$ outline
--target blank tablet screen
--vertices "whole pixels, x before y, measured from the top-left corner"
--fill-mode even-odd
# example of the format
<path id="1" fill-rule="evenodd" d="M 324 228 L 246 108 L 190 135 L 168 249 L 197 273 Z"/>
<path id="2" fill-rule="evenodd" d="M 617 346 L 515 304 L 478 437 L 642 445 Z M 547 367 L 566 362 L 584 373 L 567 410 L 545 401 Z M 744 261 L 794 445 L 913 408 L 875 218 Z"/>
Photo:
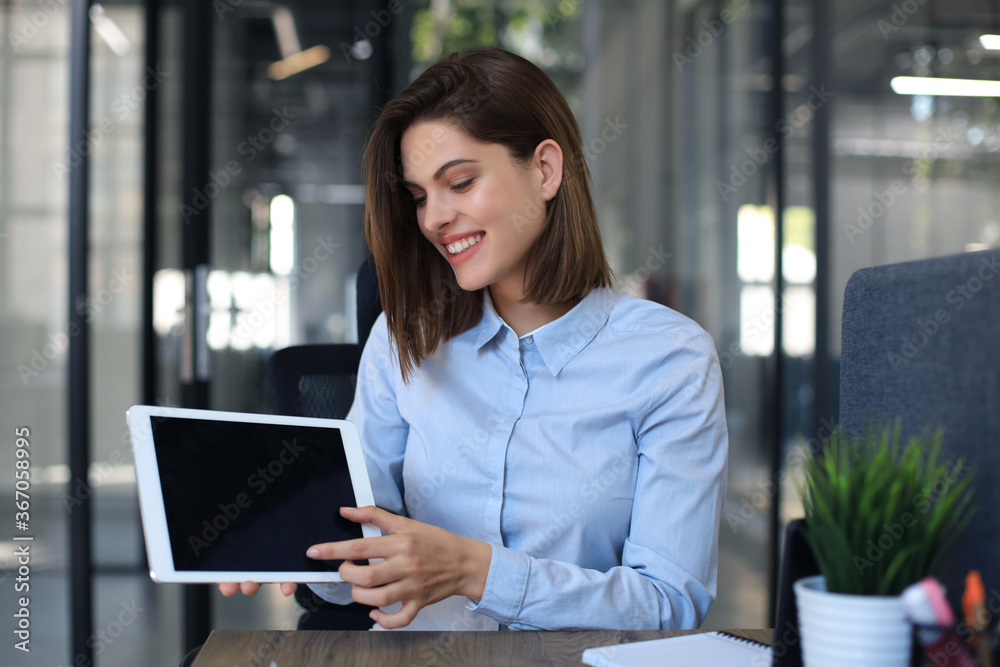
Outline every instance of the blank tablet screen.
<path id="1" fill-rule="evenodd" d="M 336 571 L 342 561 L 317 561 L 304 556 L 309 545 L 363 537 L 361 526 L 340 517 L 340 506 L 357 506 L 341 436 L 336 428 L 234 422 L 170 417 L 153 417 L 153 437 L 175 570 L 296 572 Z"/>

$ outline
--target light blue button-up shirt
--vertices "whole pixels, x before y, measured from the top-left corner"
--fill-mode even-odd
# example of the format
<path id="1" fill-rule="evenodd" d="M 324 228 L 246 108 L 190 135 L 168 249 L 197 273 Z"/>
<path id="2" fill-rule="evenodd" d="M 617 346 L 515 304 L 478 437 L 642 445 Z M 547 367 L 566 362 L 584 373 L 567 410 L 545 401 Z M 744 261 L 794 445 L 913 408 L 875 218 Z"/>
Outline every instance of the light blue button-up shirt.
<path id="1" fill-rule="evenodd" d="M 377 506 L 493 545 L 484 597 L 479 602 L 457 597 L 423 608 L 408 629 L 496 629 L 501 625 L 523 630 L 696 628 L 716 594 L 717 545 L 726 481 L 728 443 L 720 368 L 712 340 L 695 322 L 664 306 L 605 289 L 595 289 L 567 314 L 520 338 L 497 314 L 484 290 L 484 314 L 480 324 L 440 345 L 404 385 L 389 339 L 384 314 L 375 323 L 362 356 L 355 400 L 348 417 L 359 429 Z M 349 602 L 347 585 L 313 586 L 326 599 Z"/>

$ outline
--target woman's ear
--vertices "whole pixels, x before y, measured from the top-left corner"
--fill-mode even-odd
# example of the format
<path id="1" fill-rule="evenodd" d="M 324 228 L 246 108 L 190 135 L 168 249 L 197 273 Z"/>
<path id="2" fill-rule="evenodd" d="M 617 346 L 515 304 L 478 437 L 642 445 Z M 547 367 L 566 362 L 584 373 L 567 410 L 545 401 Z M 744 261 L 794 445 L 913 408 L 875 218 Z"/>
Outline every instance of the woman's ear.
<path id="1" fill-rule="evenodd" d="M 557 142 L 551 139 L 546 139 L 536 147 L 534 161 L 541 174 L 540 188 L 543 200 L 548 201 L 555 197 L 561 185 L 563 173 L 563 151 Z"/>

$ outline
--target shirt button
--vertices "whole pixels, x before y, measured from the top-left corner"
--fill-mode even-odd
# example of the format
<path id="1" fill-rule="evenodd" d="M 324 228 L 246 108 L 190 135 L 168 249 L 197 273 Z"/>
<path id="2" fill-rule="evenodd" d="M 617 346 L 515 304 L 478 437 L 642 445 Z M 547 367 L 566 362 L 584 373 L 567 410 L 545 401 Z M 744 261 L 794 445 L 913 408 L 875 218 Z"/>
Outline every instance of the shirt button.
<path id="1" fill-rule="evenodd" d="M 524 342 L 529 345 L 533 343 L 533 336 L 530 335 L 524 338 Z"/>

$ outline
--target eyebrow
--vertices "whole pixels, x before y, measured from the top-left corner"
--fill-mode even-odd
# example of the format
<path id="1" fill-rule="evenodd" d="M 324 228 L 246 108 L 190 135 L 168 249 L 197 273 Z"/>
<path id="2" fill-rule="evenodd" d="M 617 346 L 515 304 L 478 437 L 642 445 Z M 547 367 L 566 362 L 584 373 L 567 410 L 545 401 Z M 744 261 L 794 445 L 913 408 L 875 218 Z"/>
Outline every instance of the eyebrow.
<path id="1" fill-rule="evenodd" d="M 458 158 L 449 161 L 440 166 L 433 175 L 433 180 L 437 180 L 450 168 L 459 164 L 468 163 L 475 163 L 477 160 L 465 158 Z M 412 186 L 415 187 L 419 187 L 418 185 L 403 178 L 402 184 L 408 187 Z"/>

